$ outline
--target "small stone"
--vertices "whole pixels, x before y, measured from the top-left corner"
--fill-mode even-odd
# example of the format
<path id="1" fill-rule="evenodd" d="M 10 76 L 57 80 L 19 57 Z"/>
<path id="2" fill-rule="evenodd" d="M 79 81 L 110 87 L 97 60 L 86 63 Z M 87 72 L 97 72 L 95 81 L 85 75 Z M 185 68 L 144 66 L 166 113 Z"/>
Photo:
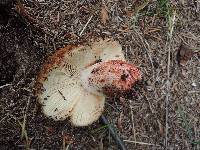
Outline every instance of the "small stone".
<path id="1" fill-rule="evenodd" d="M 197 85 L 194 81 L 192 84 L 193 87 L 197 87 Z"/>
<path id="2" fill-rule="evenodd" d="M 153 87 L 151 86 L 147 86 L 147 90 L 149 91 L 153 91 Z"/>

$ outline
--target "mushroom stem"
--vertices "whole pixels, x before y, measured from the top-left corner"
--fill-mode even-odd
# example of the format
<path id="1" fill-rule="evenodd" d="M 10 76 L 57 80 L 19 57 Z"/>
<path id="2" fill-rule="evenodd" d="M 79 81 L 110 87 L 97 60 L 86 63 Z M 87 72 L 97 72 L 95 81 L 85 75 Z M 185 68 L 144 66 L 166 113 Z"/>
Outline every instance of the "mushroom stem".
<path id="1" fill-rule="evenodd" d="M 127 150 L 123 142 L 115 131 L 114 129 L 109 123 L 107 119 L 103 114 L 100 118 L 101 122 L 106 125 L 108 125 L 108 128 L 111 134 L 111 135 L 115 141 L 118 146 L 119 149 L 122 150 Z"/>

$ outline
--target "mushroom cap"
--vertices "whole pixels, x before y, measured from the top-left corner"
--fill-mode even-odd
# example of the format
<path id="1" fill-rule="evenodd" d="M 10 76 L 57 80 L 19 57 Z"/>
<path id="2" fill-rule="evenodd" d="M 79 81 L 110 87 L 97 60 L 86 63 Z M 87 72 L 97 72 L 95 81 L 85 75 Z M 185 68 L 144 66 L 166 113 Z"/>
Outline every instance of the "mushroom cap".
<path id="1" fill-rule="evenodd" d="M 81 77 L 81 72 L 85 69 L 99 62 L 105 62 L 111 60 L 125 60 L 120 44 L 118 42 L 108 39 L 104 40 L 100 39 L 92 42 L 90 45 L 82 45 L 74 46 L 70 45 L 58 50 L 53 55 L 49 57 L 47 61 L 43 66 L 41 71 L 38 76 L 36 86 L 36 93 L 39 98 L 39 103 L 41 103 L 43 111 L 46 116 L 51 117 L 55 120 L 63 120 L 70 116 L 73 125 L 78 126 L 85 126 L 90 124 L 97 120 L 102 113 L 104 107 L 105 95 L 96 95 L 88 91 L 82 86 Z"/>
<path id="2" fill-rule="evenodd" d="M 93 123 L 95 121 L 99 118 L 102 113 L 104 109 L 105 97 L 103 96 L 95 95 L 90 93 L 86 91 L 85 90 L 83 97 L 84 99 L 78 102 L 76 106 L 77 107 L 74 107 L 71 118 L 71 122 L 76 126 L 86 126 Z M 91 119 L 88 119 L 89 118 Z"/>

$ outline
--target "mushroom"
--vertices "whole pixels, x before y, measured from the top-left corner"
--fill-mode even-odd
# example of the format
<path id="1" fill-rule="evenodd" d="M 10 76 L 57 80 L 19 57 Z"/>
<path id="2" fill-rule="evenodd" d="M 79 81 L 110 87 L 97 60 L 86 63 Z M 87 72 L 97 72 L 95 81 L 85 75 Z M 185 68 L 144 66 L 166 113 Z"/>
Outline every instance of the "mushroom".
<path id="1" fill-rule="evenodd" d="M 69 116 L 71 123 L 75 126 L 87 126 L 99 119 L 104 109 L 105 97 L 110 96 L 118 92 L 122 93 L 131 89 L 135 82 L 141 78 L 141 73 L 135 66 L 126 62 L 122 50 L 122 48 L 118 42 L 108 39 L 101 39 L 94 41 L 92 41 L 90 45 L 84 45 L 72 46 L 70 45 L 60 49 L 50 56 L 47 61 L 43 66 L 37 78 L 36 93 L 39 98 L 39 102 L 42 106 L 43 113 L 47 116 L 52 118 L 55 120 L 66 120 Z"/>

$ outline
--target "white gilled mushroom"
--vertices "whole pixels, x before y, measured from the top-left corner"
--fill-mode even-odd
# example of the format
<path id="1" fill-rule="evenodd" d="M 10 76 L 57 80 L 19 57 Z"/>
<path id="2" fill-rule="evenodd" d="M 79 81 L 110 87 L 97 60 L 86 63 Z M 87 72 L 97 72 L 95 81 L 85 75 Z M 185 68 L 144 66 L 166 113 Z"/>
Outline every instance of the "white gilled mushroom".
<path id="1" fill-rule="evenodd" d="M 51 117 L 55 120 L 65 120 L 68 116 L 74 126 L 86 126 L 98 120 L 104 109 L 105 96 L 114 94 L 116 92 L 124 92 L 131 89 L 135 82 L 141 78 L 140 71 L 133 65 L 126 62 L 120 45 L 118 42 L 107 39 L 92 42 L 91 45 L 67 46 L 59 50 L 52 56 L 48 60 L 43 67 L 38 77 L 37 84 L 37 94 L 39 98 L 39 101 L 42 105 L 43 111 L 45 115 Z"/>

